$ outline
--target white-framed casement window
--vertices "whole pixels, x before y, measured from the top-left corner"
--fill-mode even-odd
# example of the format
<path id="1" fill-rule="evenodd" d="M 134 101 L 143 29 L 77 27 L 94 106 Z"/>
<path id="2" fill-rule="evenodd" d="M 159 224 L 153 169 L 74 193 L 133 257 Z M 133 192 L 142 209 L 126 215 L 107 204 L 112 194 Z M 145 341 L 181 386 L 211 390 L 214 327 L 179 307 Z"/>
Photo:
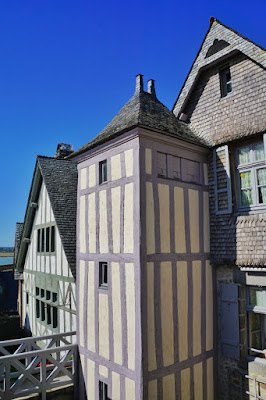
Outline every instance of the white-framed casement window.
<path id="1" fill-rule="evenodd" d="M 252 355 L 260 356 L 264 357 L 266 353 L 266 288 L 256 287 L 247 287 L 247 302 L 248 324 L 248 341 L 249 353 Z"/>
<path id="2" fill-rule="evenodd" d="M 55 292 L 41 288 L 36 286 L 36 290 L 35 293 L 36 297 L 35 301 L 36 311 L 36 316 L 37 320 L 46 324 L 54 329 L 58 328 L 58 294 Z"/>
<path id="3" fill-rule="evenodd" d="M 237 148 L 236 153 L 237 180 L 239 204 L 239 208 L 255 208 L 266 207 L 266 174 L 265 151 L 265 147 L 263 139 L 260 139 L 255 142 L 251 142 L 243 145 Z"/>
<path id="4" fill-rule="evenodd" d="M 230 93 L 232 92 L 232 88 L 231 75 L 229 67 L 227 66 L 220 70 L 220 83 L 221 93 L 221 97 L 225 97 Z"/>

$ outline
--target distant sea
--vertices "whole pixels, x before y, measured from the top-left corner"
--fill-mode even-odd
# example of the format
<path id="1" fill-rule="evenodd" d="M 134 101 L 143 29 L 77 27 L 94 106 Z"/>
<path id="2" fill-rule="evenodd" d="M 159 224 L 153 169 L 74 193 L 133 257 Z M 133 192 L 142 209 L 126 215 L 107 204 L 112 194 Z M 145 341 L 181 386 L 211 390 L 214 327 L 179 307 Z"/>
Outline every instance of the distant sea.
<path id="1" fill-rule="evenodd" d="M 4 265 L 13 264 L 13 257 L 0 257 L 0 265 Z"/>

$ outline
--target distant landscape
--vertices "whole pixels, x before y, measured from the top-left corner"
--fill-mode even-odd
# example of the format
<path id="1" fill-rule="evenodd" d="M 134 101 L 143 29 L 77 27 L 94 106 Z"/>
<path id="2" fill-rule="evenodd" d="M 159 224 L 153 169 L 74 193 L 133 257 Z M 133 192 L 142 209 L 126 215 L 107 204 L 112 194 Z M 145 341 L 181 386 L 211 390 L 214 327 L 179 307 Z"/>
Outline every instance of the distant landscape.
<path id="1" fill-rule="evenodd" d="M 0 257 L 12 257 L 14 252 L 14 248 L 12 247 L 0 247 Z"/>

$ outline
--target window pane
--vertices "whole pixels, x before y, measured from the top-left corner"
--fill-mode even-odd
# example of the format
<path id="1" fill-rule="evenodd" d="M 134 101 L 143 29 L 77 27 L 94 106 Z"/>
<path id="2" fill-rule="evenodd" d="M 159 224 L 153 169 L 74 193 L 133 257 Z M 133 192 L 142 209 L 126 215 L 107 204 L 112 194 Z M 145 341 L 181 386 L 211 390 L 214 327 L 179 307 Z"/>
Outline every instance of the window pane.
<path id="1" fill-rule="evenodd" d="M 238 149 L 239 163 L 240 164 L 245 164 L 250 162 L 250 146 L 246 146 Z"/>
<path id="2" fill-rule="evenodd" d="M 258 186 L 259 203 L 261 204 L 266 203 L 266 168 L 262 168 L 257 170 L 257 180 L 259 187 Z"/>
<path id="3" fill-rule="evenodd" d="M 256 143 L 254 146 L 255 161 L 265 160 L 264 159 L 264 146 L 263 142 L 258 142 L 260 143 Z"/>
<path id="4" fill-rule="evenodd" d="M 55 250 L 55 228 L 53 225 L 51 228 L 51 252 L 54 252 Z"/>
<path id="5" fill-rule="evenodd" d="M 52 310 L 53 308 L 53 328 L 57 328 L 58 324 L 58 312 L 57 307 L 53 307 Z"/>
<path id="6" fill-rule="evenodd" d="M 40 316 L 40 304 L 38 303 L 40 303 L 38 299 L 36 299 L 36 317 L 39 318 Z"/>
<path id="7" fill-rule="evenodd" d="M 250 322 L 251 332 L 256 331 L 261 329 L 261 321 L 260 314 L 252 312 L 250 314 Z"/>
<path id="8" fill-rule="evenodd" d="M 167 173 L 167 155 L 164 153 L 158 152 L 157 155 L 157 171 L 159 176 L 163 176 L 166 177 Z"/>
<path id="9" fill-rule="evenodd" d="M 99 182 L 100 184 L 107 181 L 107 160 L 105 160 L 99 163 Z"/>
<path id="10" fill-rule="evenodd" d="M 258 306 L 263 307 L 263 293 L 262 289 L 254 288 L 250 288 L 249 291 L 249 301 L 250 305 Z"/>
<path id="11" fill-rule="evenodd" d="M 47 322 L 50 326 L 51 322 L 51 307 L 48 303 L 47 305 Z"/>
<path id="12" fill-rule="evenodd" d="M 241 189 L 250 188 L 251 188 L 252 184 L 251 177 L 251 171 L 240 172 L 240 181 Z"/>
<path id="13" fill-rule="evenodd" d="M 46 228 L 46 252 L 49 252 L 50 244 L 49 246 L 50 242 L 49 244 L 50 240 L 50 228 Z"/>
<path id="14" fill-rule="evenodd" d="M 41 320 L 44 321 L 45 321 L 45 303 L 43 302 L 41 302 Z"/>
<path id="15" fill-rule="evenodd" d="M 257 175 L 258 185 L 266 185 L 266 168 L 262 168 L 257 170 Z"/>
<path id="16" fill-rule="evenodd" d="M 37 234 L 37 252 L 40 252 L 40 241 L 41 231 L 42 230 L 38 229 Z"/>
<path id="17" fill-rule="evenodd" d="M 52 297 L 52 301 L 55 302 L 57 301 L 57 293 L 54 293 L 53 291 Z"/>
<path id="18" fill-rule="evenodd" d="M 241 193 L 241 202 L 242 206 L 248 206 L 253 204 L 252 197 L 252 193 L 251 189 L 245 189 L 247 190 L 242 190 Z"/>
<path id="19" fill-rule="evenodd" d="M 41 252 L 44 252 L 44 241 L 45 237 L 44 239 L 45 232 L 45 229 L 43 228 L 40 230 L 42 231 L 41 238 Z"/>
<path id="20" fill-rule="evenodd" d="M 41 297 L 44 297 L 45 292 L 44 289 L 41 289 Z"/>
<path id="21" fill-rule="evenodd" d="M 257 350 L 261 350 L 262 349 L 261 336 L 261 332 L 259 331 L 257 332 L 253 332 L 251 335 L 251 347 L 257 349 Z"/>
<path id="22" fill-rule="evenodd" d="M 49 300 L 50 300 L 51 296 L 51 292 L 47 290 L 46 293 L 46 299 Z"/>
<path id="23" fill-rule="evenodd" d="M 266 187 L 261 187 L 258 189 L 259 193 L 259 203 L 262 204 L 266 203 Z"/>

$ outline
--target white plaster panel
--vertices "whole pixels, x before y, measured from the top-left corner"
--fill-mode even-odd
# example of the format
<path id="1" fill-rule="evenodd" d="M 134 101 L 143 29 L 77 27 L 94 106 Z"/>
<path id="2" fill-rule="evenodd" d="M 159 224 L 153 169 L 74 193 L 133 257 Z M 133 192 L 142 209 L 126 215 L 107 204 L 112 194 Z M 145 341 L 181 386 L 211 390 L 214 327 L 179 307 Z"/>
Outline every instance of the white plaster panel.
<path id="1" fill-rule="evenodd" d="M 96 253 L 96 210 L 95 197 L 95 193 L 92 193 L 88 195 L 88 235 L 89 253 Z"/>
<path id="2" fill-rule="evenodd" d="M 134 210 L 134 187 L 133 183 L 125 184 L 124 212 L 124 253 L 133 253 L 134 251 L 134 214 L 133 216 Z"/>
<path id="3" fill-rule="evenodd" d="M 94 187 L 96 184 L 96 165 L 94 164 L 92 165 L 90 165 L 88 170 L 89 172 L 89 182 L 88 184 L 89 188 Z"/>
<path id="4" fill-rule="evenodd" d="M 111 179 L 112 181 L 116 180 L 121 179 L 121 158 L 120 154 L 118 154 L 112 157 L 111 158 Z"/>
<path id="5" fill-rule="evenodd" d="M 112 188 L 111 191 L 112 211 L 112 228 L 113 248 L 113 253 L 120 253 L 120 233 L 121 235 L 120 228 L 120 219 L 121 199 L 121 188 L 119 185 L 118 187 Z"/>
<path id="6" fill-rule="evenodd" d="M 134 169 L 134 153 L 133 149 L 129 149 L 124 152 L 125 158 L 125 162 L 126 176 L 129 177 L 133 175 Z"/>
<path id="7" fill-rule="evenodd" d="M 99 237 L 100 253 L 108 253 L 109 248 L 108 247 L 108 239 L 107 218 L 107 207 L 106 190 L 103 190 L 99 192 L 99 210 L 100 214 L 99 219 Z"/>
<path id="8" fill-rule="evenodd" d="M 87 168 L 82 168 L 80 171 L 80 189 L 86 189 L 87 185 Z"/>

